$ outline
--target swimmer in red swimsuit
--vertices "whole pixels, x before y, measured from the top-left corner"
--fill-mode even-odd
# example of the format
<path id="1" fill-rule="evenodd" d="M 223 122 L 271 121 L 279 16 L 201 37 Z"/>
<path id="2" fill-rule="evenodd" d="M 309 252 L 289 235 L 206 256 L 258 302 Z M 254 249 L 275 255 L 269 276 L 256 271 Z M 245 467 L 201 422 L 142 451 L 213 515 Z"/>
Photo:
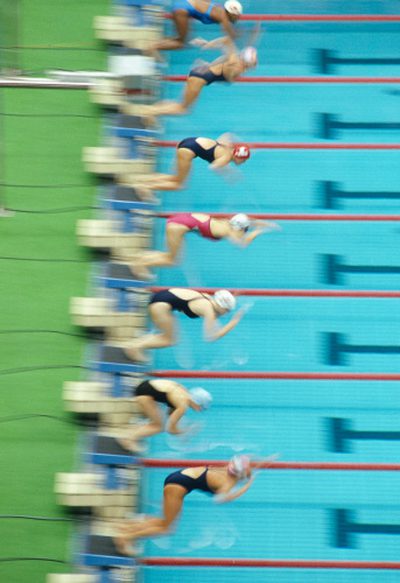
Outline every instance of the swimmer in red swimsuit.
<path id="1" fill-rule="evenodd" d="M 151 275 L 148 268 L 153 267 L 166 267 L 174 265 L 184 242 L 184 237 L 190 232 L 198 233 L 201 237 L 215 241 L 226 239 L 233 243 L 242 247 L 247 247 L 262 233 L 280 228 L 276 223 L 265 221 L 253 221 L 246 215 L 241 213 L 226 219 L 218 219 L 204 213 L 181 213 L 170 217 L 167 222 L 166 237 L 167 251 L 152 251 L 138 255 L 130 266 L 133 272 L 147 278 Z"/>

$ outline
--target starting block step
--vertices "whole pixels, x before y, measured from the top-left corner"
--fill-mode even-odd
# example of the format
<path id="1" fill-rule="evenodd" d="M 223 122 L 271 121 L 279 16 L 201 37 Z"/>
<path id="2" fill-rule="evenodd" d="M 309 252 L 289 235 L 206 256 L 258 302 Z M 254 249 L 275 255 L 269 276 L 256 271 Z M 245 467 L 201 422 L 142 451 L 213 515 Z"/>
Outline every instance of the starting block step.
<path id="1" fill-rule="evenodd" d="M 118 221 L 108 220 L 82 219 L 77 222 L 77 233 L 79 244 L 93 248 L 111 248 L 128 247 L 135 251 L 143 250 L 148 246 L 149 238 L 141 234 L 129 232 L 124 232 L 120 230 L 122 224 Z"/>
<path id="2" fill-rule="evenodd" d="M 109 298 L 96 298 L 77 297 L 71 298 L 70 307 L 70 311 L 72 318 L 74 324 L 79 326 L 101 328 L 118 327 L 143 328 L 145 324 L 145 320 L 143 316 L 137 313 L 126 311 L 118 311 L 115 302 Z"/>
<path id="3" fill-rule="evenodd" d="M 91 463 L 102 465 L 109 465 L 113 466 L 118 465 L 137 465 L 140 463 L 140 459 L 130 451 L 121 446 L 115 437 L 106 435 L 96 434 L 91 438 L 90 451 L 87 452 L 87 457 Z"/>
<path id="4" fill-rule="evenodd" d="M 130 373 L 135 374 L 139 373 L 144 374 L 148 367 L 142 363 L 135 362 L 128 358 L 121 347 L 109 345 L 103 345 L 100 350 L 98 357 L 93 363 L 94 366 L 97 371 L 102 372 L 118 374 Z"/>
<path id="5" fill-rule="evenodd" d="M 154 161 L 152 160 L 137 158 L 129 158 L 126 153 L 122 148 L 110 147 L 84 147 L 82 159 L 86 170 L 90 172 L 104 176 L 122 174 L 129 172 L 136 176 L 136 182 L 140 180 L 140 175 L 147 175 L 154 172 Z"/>
<path id="6" fill-rule="evenodd" d="M 126 138 L 147 137 L 156 139 L 158 132 L 153 129 L 149 129 L 148 125 L 148 121 L 144 116 L 128 114 L 123 113 L 116 116 L 113 122 L 112 130 L 115 135 L 121 138 Z M 141 110 L 136 106 L 137 111 Z"/>
<path id="7" fill-rule="evenodd" d="M 106 383 L 102 383 L 93 381 L 66 381 L 63 387 L 63 397 L 65 405 L 65 409 L 70 412 L 92 414 L 111 414 L 127 416 L 129 420 L 133 415 L 137 414 L 137 408 L 132 397 L 112 397 L 112 387 Z"/>
<path id="8" fill-rule="evenodd" d="M 119 552 L 116 548 L 112 537 L 91 535 L 86 538 L 84 550 L 81 555 L 81 560 L 84 565 L 90 566 L 107 567 L 107 566 L 114 567 L 112 566 L 132 567 L 136 565 L 135 559 L 121 554 Z"/>
<path id="9" fill-rule="evenodd" d="M 129 266 L 123 263 L 113 262 L 108 264 L 102 275 L 100 275 L 101 282 L 106 288 L 113 289 L 145 288 L 149 287 L 149 282 L 140 278 L 139 276 L 133 274 Z"/>
<path id="10" fill-rule="evenodd" d="M 107 192 L 102 196 L 106 206 L 114 210 L 122 211 L 137 210 L 146 210 L 153 211 L 155 207 L 155 201 L 144 199 L 142 195 L 139 194 L 138 190 L 133 187 L 122 185 L 116 185 L 107 190 Z"/>

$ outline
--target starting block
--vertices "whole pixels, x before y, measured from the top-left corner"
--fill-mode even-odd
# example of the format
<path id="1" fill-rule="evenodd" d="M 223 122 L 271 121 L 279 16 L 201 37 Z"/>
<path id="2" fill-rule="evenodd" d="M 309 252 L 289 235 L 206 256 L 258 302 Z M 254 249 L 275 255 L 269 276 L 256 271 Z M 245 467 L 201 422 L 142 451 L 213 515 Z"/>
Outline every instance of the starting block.
<path id="1" fill-rule="evenodd" d="M 73 297 L 70 303 L 70 311 L 74 325 L 91 328 L 119 328 L 124 329 L 126 333 L 132 337 L 134 329 L 145 327 L 145 315 L 134 312 L 128 310 L 124 311 L 118 310 L 117 302 L 110 298 L 89 297 Z"/>
<path id="2" fill-rule="evenodd" d="M 99 80 L 93 85 L 89 87 L 89 93 L 91 101 L 97 104 L 107 107 L 118 107 L 126 102 L 124 84 L 118 79 L 108 79 L 104 78 Z"/>
<path id="3" fill-rule="evenodd" d="M 89 450 L 86 454 L 87 461 L 94 464 L 112 466 L 122 466 L 124 465 L 135 466 L 140 464 L 140 458 L 120 445 L 115 436 L 99 434 L 94 434 L 91 439 Z"/>
<path id="4" fill-rule="evenodd" d="M 142 158 L 130 158 L 124 147 L 85 147 L 83 150 L 83 160 L 85 169 L 89 172 L 103 176 L 115 175 L 133 172 L 134 175 L 137 175 L 136 182 L 146 177 L 144 175 L 154 172 L 154 160 Z"/>
<path id="5" fill-rule="evenodd" d="M 94 20 L 94 27 L 97 38 L 113 43 L 120 43 L 129 48 L 134 48 L 140 50 L 147 50 L 162 37 L 162 24 L 156 25 L 133 26 L 129 19 L 122 16 L 96 16 Z"/>
<path id="6" fill-rule="evenodd" d="M 149 238 L 136 232 L 127 232 L 121 231 L 121 221 L 90 219 L 82 219 L 77 222 L 77 234 L 79 243 L 84 246 L 100 249 L 119 248 L 124 248 L 128 247 L 135 252 L 149 248 Z"/>
<path id="7" fill-rule="evenodd" d="M 144 374 L 148 367 L 142 363 L 138 363 L 133 361 L 126 356 L 122 348 L 120 347 L 109 345 L 103 345 L 97 358 L 91 365 L 99 372 L 112 373 L 116 375 L 120 375 L 132 373 L 133 374 Z"/>
<path id="8" fill-rule="evenodd" d="M 103 273 L 99 276 L 104 287 L 111 289 L 123 289 L 138 288 L 145 289 L 149 286 L 149 282 L 140 278 L 132 272 L 128 265 L 122 263 L 112 262 L 108 263 Z"/>
<path id="9" fill-rule="evenodd" d="M 119 516 L 126 516 L 136 505 L 138 488 L 136 483 L 121 486 L 120 484 L 107 485 L 107 476 L 100 473 L 57 473 L 55 483 L 55 491 L 59 503 L 65 506 L 77 508 L 108 508 L 109 510 L 117 508 Z"/>
<path id="10" fill-rule="evenodd" d="M 46 583 L 101 583 L 100 576 L 95 574 L 82 574 L 76 573 L 78 574 L 48 574 L 46 579 Z"/>
<path id="11" fill-rule="evenodd" d="M 138 115 L 134 115 L 122 113 L 117 115 L 112 121 L 113 125 L 111 127 L 113 135 L 122 138 L 151 138 L 156 139 L 158 134 L 156 130 L 148 128 L 148 123 L 145 117 Z M 140 111 L 140 106 L 137 104 L 132 104 L 136 110 Z"/>
<path id="12" fill-rule="evenodd" d="M 66 381 L 63 386 L 63 397 L 66 410 L 71 412 L 85 414 L 115 414 L 127 416 L 128 421 L 137 414 L 137 408 L 131 395 L 116 397 L 112 395 L 112 384 L 93 381 Z"/>

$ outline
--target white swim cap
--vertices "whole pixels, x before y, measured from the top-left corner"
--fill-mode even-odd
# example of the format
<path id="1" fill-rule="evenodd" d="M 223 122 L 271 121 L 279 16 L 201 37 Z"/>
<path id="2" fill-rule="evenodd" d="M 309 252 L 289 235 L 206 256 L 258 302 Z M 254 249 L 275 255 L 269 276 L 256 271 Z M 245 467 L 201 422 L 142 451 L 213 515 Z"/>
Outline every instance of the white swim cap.
<path id="1" fill-rule="evenodd" d="M 233 310 L 236 306 L 236 300 L 232 293 L 227 290 L 220 290 L 214 293 L 213 298 L 217 305 L 225 310 L 229 311 Z"/>
<path id="2" fill-rule="evenodd" d="M 238 230 L 246 230 L 250 228 L 251 222 L 249 218 L 246 214 L 240 213 L 235 215 L 228 221 L 233 229 Z"/>
<path id="3" fill-rule="evenodd" d="M 251 469 L 251 465 L 250 458 L 245 455 L 236 455 L 232 457 L 228 465 L 228 473 L 240 479 L 243 479 L 249 476 Z"/>
<path id="4" fill-rule="evenodd" d="M 253 47 L 249 46 L 244 49 L 240 52 L 240 56 L 241 58 L 248 67 L 254 67 L 257 65 L 258 59 L 257 54 L 257 50 Z"/>
<path id="5" fill-rule="evenodd" d="M 191 398 L 197 405 L 201 407 L 201 409 L 205 409 L 209 408 L 212 402 L 212 397 L 210 393 L 206 390 L 200 387 L 196 387 L 189 391 Z"/>
<path id="6" fill-rule="evenodd" d="M 236 0 L 228 0 L 224 3 L 224 7 L 227 12 L 231 14 L 239 16 L 243 13 L 243 9 L 241 3 Z"/>

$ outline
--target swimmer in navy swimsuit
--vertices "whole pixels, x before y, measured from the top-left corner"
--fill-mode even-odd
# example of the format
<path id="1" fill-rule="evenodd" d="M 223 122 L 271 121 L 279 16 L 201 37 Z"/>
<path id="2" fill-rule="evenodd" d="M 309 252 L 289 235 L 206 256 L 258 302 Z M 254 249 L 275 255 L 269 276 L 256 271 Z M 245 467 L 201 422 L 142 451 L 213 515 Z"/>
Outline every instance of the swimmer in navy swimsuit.
<path id="1" fill-rule="evenodd" d="M 240 3 L 236 0 L 227 0 L 224 5 L 218 4 L 210 0 L 173 0 L 172 5 L 172 18 L 177 32 L 177 36 L 172 38 L 165 38 L 151 46 L 153 51 L 179 49 L 184 48 L 189 31 L 190 20 L 194 19 L 204 24 L 220 24 L 225 34 L 232 39 L 236 39 L 236 33 L 232 25 L 240 18 L 243 11 Z"/>
<path id="2" fill-rule="evenodd" d="M 160 332 L 145 335 L 126 344 L 124 350 L 127 356 L 133 360 L 141 362 L 146 361 L 143 351 L 150 349 L 167 347 L 176 344 L 176 324 L 173 312 L 178 311 L 192 319 L 203 318 L 204 322 L 203 327 L 205 340 L 214 341 L 223 337 L 237 325 L 244 314 L 244 310 L 239 310 L 234 313 L 228 323 L 221 325 L 217 322 L 219 317 L 235 309 L 236 301 L 233 295 L 228 290 L 219 290 L 212 296 L 197 291 L 184 288 L 170 288 L 172 289 L 159 291 L 152 296 L 149 303 L 149 315 L 154 325 L 158 328 Z"/>
<path id="3" fill-rule="evenodd" d="M 171 217 L 167 220 L 166 233 L 166 241 L 167 251 L 147 251 L 138 253 L 131 266 L 132 272 L 146 279 L 152 277 L 149 268 L 160 267 L 170 267 L 176 264 L 186 236 L 191 233 L 195 233 L 206 239 L 216 242 L 217 241 L 226 240 L 243 248 L 249 246 L 258 236 L 269 231 L 281 229 L 277 224 L 269 221 L 251 220 L 247 215 L 240 213 L 228 219 L 215 218 L 203 213 L 180 213 Z"/>
<path id="4" fill-rule="evenodd" d="M 229 53 L 224 59 L 219 58 L 212 63 L 205 63 L 198 64 L 191 69 L 187 77 L 184 92 L 180 102 L 176 101 L 165 100 L 151 105 L 146 105 L 124 102 L 120 106 L 120 110 L 127 115 L 135 115 L 152 118 L 165 115 L 182 115 L 188 113 L 192 105 L 196 102 L 204 88 L 215 83 L 233 83 L 247 71 L 257 65 L 257 53 L 256 48 L 249 46 L 238 53 L 233 44 Z"/>
<path id="5" fill-rule="evenodd" d="M 250 148 L 245 144 L 233 144 L 227 134 L 225 134 L 216 140 L 204 137 L 191 137 L 183 139 L 177 146 L 176 155 L 176 175 L 155 174 L 146 176 L 146 181 L 142 184 L 135 182 L 134 186 L 141 185 L 156 190 L 172 191 L 179 190 L 183 188 L 190 172 L 193 160 L 198 157 L 208 162 L 213 170 L 220 170 L 232 162 L 236 165 L 241 165 L 249 159 L 250 155 Z"/>
<path id="6" fill-rule="evenodd" d="M 218 502 L 228 502 L 238 498 L 248 491 L 254 480 L 251 468 L 250 457 L 243 455 L 233 457 L 227 465 L 221 468 L 199 467 L 192 467 L 173 472 L 164 480 L 163 497 L 163 515 L 159 517 L 149 517 L 142 521 L 134 520 L 128 520 L 121 524 L 118 536 L 114 538 L 115 544 L 120 553 L 127 555 L 132 554 L 129 547 L 130 542 L 135 539 L 158 536 L 169 533 L 174 523 L 178 519 L 183 507 L 185 497 L 195 490 L 214 496 L 218 495 Z M 238 484 L 245 480 L 243 486 Z"/>
<path id="7" fill-rule="evenodd" d="M 179 423 L 189 408 L 199 412 L 203 411 L 211 405 L 212 398 L 209 392 L 200 387 L 188 390 L 182 385 L 174 381 L 166 379 L 149 379 L 141 382 L 135 389 L 134 395 L 136 404 L 141 413 L 148 419 L 147 423 L 133 426 L 125 430 L 117 440 L 126 449 L 136 452 L 141 452 L 142 448 L 139 442 L 143 439 L 165 431 L 171 434 L 178 435 L 187 432 L 191 427 L 181 427 Z M 168 417 L 165 423 L 161 405 L 166 405 L 168 409 Z"/>

